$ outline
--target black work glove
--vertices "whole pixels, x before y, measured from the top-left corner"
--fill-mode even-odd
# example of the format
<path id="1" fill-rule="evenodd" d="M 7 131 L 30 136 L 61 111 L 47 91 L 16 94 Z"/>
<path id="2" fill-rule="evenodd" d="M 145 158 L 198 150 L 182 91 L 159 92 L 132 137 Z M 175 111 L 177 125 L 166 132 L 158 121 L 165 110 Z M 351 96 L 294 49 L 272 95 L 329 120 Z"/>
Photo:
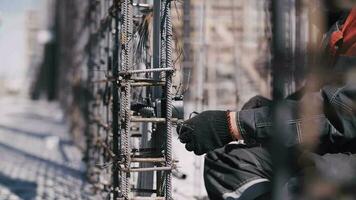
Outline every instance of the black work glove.
<path id="1" fill-rule="evenodd" d="M 179 138 L 182 143 L 186 144 L 185 147 L 188 151 L 193 151 L 197 155 L 201 155 L 208 152 L 221 147 L 234 140 L 229 132 L 228 123 L 228 111 L 205 111 L 200 114 L 184 122 L 177 127 L 177 133 L 179 134 Z"/>

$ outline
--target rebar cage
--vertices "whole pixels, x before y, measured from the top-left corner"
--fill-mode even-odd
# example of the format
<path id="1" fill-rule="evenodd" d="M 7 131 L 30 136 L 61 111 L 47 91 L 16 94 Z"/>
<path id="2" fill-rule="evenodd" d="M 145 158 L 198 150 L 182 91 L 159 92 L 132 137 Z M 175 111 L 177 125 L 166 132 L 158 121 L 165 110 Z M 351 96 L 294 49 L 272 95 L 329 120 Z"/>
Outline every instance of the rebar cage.
<path id="1" fill-rule="evenodd" d="M 121 1 L 103 0 L 101 1 L 91 1 L 90 18 L 91 37 L 88 50 L 89 54 L 89 78 L 90 90 L 94 97 L 89 109 L 89 113 L 91 124 L 89 132 L 89 158 L 91 177 L 101 191 L 105 191 L 112 199 L 172 199 L 172 170 L 175 166 L 172 155 L 172 114 L 174 97 L 172 91 L 172 77 L 175 70 L 173 66 L 173 38 L 171 15 L 171 0 L 155 1 L 137 1 L 127 0 Z"/>

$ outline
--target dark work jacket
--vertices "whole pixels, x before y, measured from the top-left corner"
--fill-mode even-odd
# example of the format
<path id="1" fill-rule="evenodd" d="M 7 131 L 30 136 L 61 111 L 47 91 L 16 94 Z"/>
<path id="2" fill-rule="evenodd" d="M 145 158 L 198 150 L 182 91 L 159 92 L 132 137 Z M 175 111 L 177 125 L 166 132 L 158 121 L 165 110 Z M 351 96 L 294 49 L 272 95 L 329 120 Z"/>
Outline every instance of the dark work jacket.
<path id="1" fill-rule="evenodd" d="M 313 92 L 307 92 L 297 99 L 291 98 L 287 98 L 282 102 L 283 106 L 283 119 L 278 123 L 284 125 L 282 132 L 284 137 L 283 140 L 287 147 L 292 147 L 304 141 L 306 137 L 310 136 L 307 129 L 308 125 L 318 125 L 319 134 L 318 139 L 319 146 L 318 150 L 322 153 L 347 152 L 356 153 L 356 73 L 354 78 L 348 76 L 354 71 L 356 72 L 356 57 L 339 56 L 327 73 L 335 80 L 327 81 L 321 86 L 319 91 Z M 238 129 L 247 144 L 262 144 L 271 139 L 274 133 L 272 125 L 271 109 L 271 105 L 239 111 L 236 117 Z M 305 103 L 312 105 L 321 105 L 320 112 L 316 114 L 308 114 L 302 115 L 300 111 L 301 107 Z"/>
<path id="2" fill-rule="evenodd" d="M 282 103 L 284 104 L 283 117 L 284 122 L 279 122 L 287 124 L 287 129 L 283 130 L 284 134 L 288 135 L 285 142 L 288 147 L 303 142 L 303 136 L 306 137 L 308 133 L 302 133 L 303 127 L 307 127 L 308 123 L 312 125 L 319 124 L 320 138 L 320 143 L 333 145 L 329 151 L 343 151 L 339 148 L 345 148 L 352 141 L 356 138 L 356 81 L 351 79 L 342 84 L 338 83 L 333 83 L 325 85 L 317 92 L 307 93 L 299 100 L 285 99 Z M 265 106 L 254 109 L 244 110 L 237 113 L 237 125 L 245 141 L 252 144 L 257 142 L 260 143 L 270 139 L 273 133 L 271 111 L 271 106 Z M 344 75 L 350 74 L 353 65 L 356 67 L 356 57 L 352 58 L 346 57 L 340 57 L 336 67 L 342 70 Z M 300 109 L 304 103 L 322 105 L 321 112 L 317 114 L 309 116 L 301 116 Z M 340 73 L 335 72 L 335 76 L 341 76 Z"/>

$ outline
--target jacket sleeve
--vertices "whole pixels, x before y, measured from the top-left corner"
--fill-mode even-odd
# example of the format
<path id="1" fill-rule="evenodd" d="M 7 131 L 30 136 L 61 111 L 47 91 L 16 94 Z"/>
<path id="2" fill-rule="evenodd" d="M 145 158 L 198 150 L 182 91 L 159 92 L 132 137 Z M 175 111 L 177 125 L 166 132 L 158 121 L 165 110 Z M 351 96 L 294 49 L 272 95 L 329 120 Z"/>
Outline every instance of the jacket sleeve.
<path id="1" fill-rule="evenodd" d="M 307 129 L 302 127 L 308 127 L 308 125 L 318 125 L 319 135 L 320 142 L 331 143 L 335 145 L 341 146 L 345 143 L 356 138 L 356 117 L 355 113 L 356 97 L 356 84 L 346 84 L 337 86 L 329 85 L 325 86 L 318 92 L 307 94 L 299 101 L 287 99 L 282 102 L 283 108 L 283 118 L 281 122 L 284 126 L 283 133 L 286 135 L 285 140 L 287 146 L 292 146 L 302 142 L 306 137 L 310 136 Z M 270 139 L 273 133 L 272 127 L 271 106 L 266 106 L 257 108 L 238 111 L 236 118 L 238 128 L 246 143 L 252 144 L 257 142 L 260 143 Z M 304 103 L 321 105 L 320 113 L 309 115 L 302 115 L 298 112 Z"/>

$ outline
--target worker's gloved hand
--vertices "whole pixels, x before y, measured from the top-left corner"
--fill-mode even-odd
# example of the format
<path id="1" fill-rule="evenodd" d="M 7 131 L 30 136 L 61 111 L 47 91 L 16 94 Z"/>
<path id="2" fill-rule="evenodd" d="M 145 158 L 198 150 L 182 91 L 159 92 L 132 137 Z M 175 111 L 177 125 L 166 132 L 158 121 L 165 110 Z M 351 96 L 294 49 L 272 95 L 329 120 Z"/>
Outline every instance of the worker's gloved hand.
<path id="1" fill-rule="evenodd" d="M 184 122 L 177 127 L 177 133 L 178 131 L 180 141 L 185 144 L 185 148 L 189 151 L 193 151 L 197 155 L 201 155 L 208 152 L 221 147 L 234 140 L 229 131 L 228 118 L 228 111 L 206 111 Z"/>

